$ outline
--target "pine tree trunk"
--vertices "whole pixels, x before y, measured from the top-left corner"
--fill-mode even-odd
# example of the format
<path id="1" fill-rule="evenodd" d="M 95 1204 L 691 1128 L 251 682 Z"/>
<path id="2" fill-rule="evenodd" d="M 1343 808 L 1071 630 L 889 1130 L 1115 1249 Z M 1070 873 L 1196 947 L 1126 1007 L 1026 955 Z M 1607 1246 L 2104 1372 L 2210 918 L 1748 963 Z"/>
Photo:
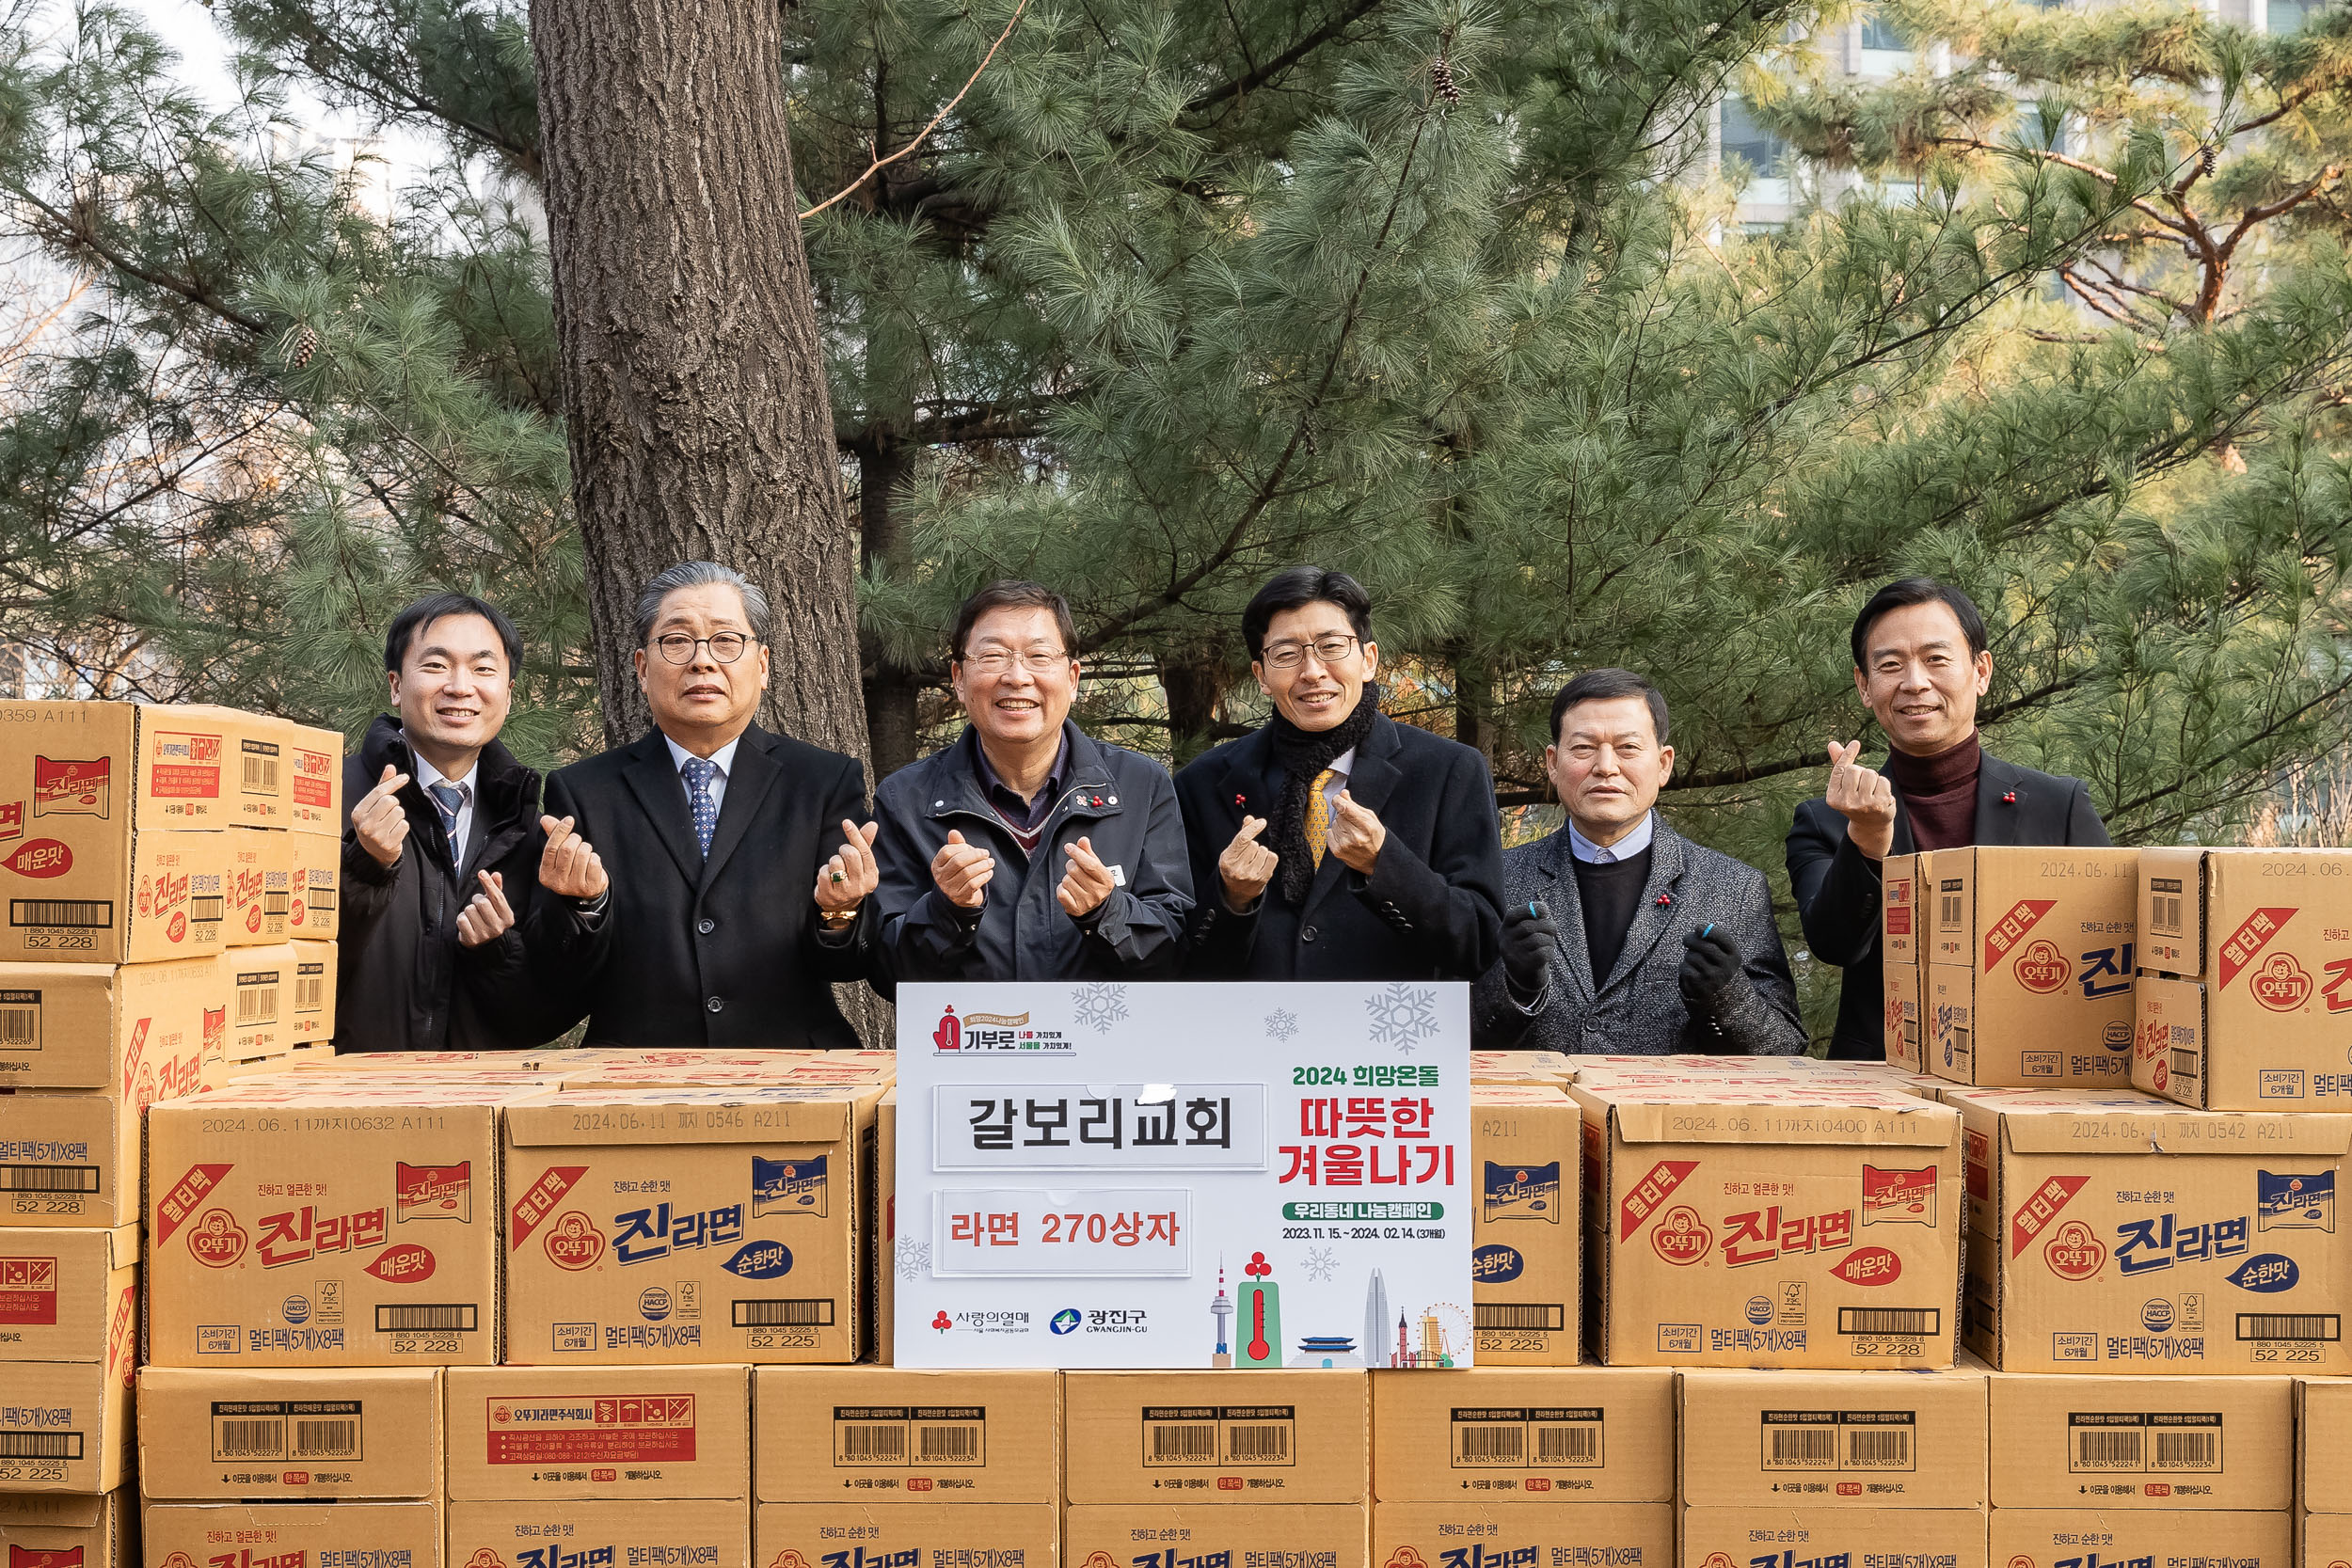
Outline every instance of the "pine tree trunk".
<path id="1" fill-rule="evenodd" d="M 855 438 L 854 447 L 860 465 L 859 512 L 861 565 L 869 569 L 880 562 L 903 563 L 907 551 L 903 520 L 896 509 L 898 491 L 913 474 L 914 450 L 887 423 L 871 426 Z M 877 782 L 917 759 L 919 752 L 919 704 L 922 683 L 920 674 L 894 665 L 877 644 L 868 648 L 864 661 L 870 670 L 865 688 L 866 716 L 870 741 L 873 776 Z"/>
<path id="2" fill-rule="evenodd" d="M 787 131 L 779 14 L 773 0 L 532 0 L 555 309 L 571 461 L 608 742 L 621 744 L 650 723 L 632 669 L 635 597 L 649 576 L 679 561 L 708 558 L 740 570 L 770 596 L 774 672 L 760 720 L 810 742 L 863 756 L 866 749 L 852 575 L 856 544 L 845 512 L 808 267 L 800 234 Z"/>
<path id="3" fill-rule="evenodd" d="M 1157 663 L 1170 724 L 1171 753 L 1176 767 L 1181 767 L 1215 742 L 1212 729 L 1226 683 L 1226 672 L 1212 645 L 1196 644 L 1164 651 Z"/>

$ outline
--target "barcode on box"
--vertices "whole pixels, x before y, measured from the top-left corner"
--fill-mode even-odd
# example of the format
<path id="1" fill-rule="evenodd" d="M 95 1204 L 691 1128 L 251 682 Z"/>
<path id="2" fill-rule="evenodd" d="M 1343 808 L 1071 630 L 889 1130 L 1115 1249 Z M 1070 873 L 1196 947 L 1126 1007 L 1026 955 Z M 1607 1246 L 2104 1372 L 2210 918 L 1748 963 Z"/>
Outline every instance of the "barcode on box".
<path id="1" fill-rule="evenodd" d="M 478 1307 L 472 1304 L 379 1305 L 375 1309 L 375 1328 L 377 1333 L 431 1332 L 478 1332 Z"/>
<path id="2" fill-rule="evenodd" d="M 1452 1463 L 1454 1467 L 1576 1468 L 1599 1466 L 1604 1449 L 1604 1412 L 1598 1407 L 1455 1407 L 1452 1413 Z"/>
<path id="3" fill-rule="evenodd" d="M 1562 1332 L 1565 1326 L 1565 1304 L 1519 1303 L 1477 1304 L 1473 1303 L 1474 1328 L 1481 1331 L 1518 1332 Z"/>
<path id="4" fill-rule="evenodd" d="M 242 743 L 241 784 L 243 792 L 256 794 L 276 794 L 278 789 L 279 750 L 275 743 L 246 740 Z"/>
<path id="5" fill-rule="evenodd" d="M 60 1166 L 20 1164 L 0 1164 L 0 1191 L 95 1195 L 100 1189 L 101 1170 L 95 1166 Z"/>
<path id="6" fill-rule="evenodd" d="M 2166 1472 L 2217 1473 L 2224 1468 L 2224 1418 L 2217 1412 L 2075 1412 L 2069 1415 L 2068 1452 L 2070 1472 L 2101 1474 Z"/>
<path id="7" fill-rule="evenodd" d="M 1295 1412 L 1293 1406 L 1185 1406 L 1178 1407 L 1146 1407 L 1142 1412 L 1142 1462 L 1145 1465 L 1206 1465 L 1288 1466 L 1295 1463 Z"/>
<path id="8" fill-rule="evenodd" d="M 0 1050 L 40 1050 L 41 1043 L 41 992 L 37 990 L 0 990 Z"/>
<path id="9" fill-rule="evenodd" d="M 236 976 L 236 1022 L 239 1027 L 273 1023 L 278 1021 L 278 973 L 275 971 L 239 973 Z"/>
<path id="10" fill-rule="evenodd" d="M 189 904 L 189 917 L 192 923 L 220 922 L 225 916 L 225 895 L 197 895 L 190 897 Z"/>
<path id="11" fill-rule="evenodd" d="M 2193 1084 L 2200 1078 L 2201 1053 L 2193 1047 L 2176 1047 L 2169 1049 L 2169 1069 L 2171 1078 Z"/>
<path id="12" fill-rule="evenodd" d="M 241 1461 L 310 1462 L 361 1459 L 362 1402 L 357 1401 L 299 1400 L 215 1402 L 211 1407 L 215 1463 Z"/>
<path id="13" fill-rule="evenodd" d="M 2236 1338 L 2240 1341 L 2336 1341 L 2341 1339 L 2341 1316 L 2335 1314 L 2240 1313 L 2236 1315 Z"/>
<path id="14" fill-rule="evenodd" d="M 1964 883 L 1958 879 L 1942 881 L 1939 888 L 1938 908 L 1939 926 L 1946 929 L 1956 929 L 1962 925 Z"/>
<path id="15" fill-rule="evenodd" d="M 834 1301 L 830 1298 L 755 1298 L 734 1300 L 732 1322 L 736 1328 L 796 1327 L 825 1327 L 834 1324 Z"/>
<path id="16" fill-rule="evenodd" d="M 0 1460 L 55 1460 L 78 1461 L 84 1457 L 84 1435 L 80 1431 L 0 1432 Z"/>
<path id="17" fill-rule="evenodd" d="M 1915 1413 L 1903 1410 L 1767 1410 L 1760 1413 L 1763 1465 L 1767 1470 L 1870 1471 L 1910 1471 L 1915 1468 Z"/>
<path id="18" fill-rule="evenodd" d="M 332 911 L 336 907 L 336 891 L 333 886 L 321 882 L 313 882 L 307 895 L 310 909 L 323 913 Z"/>
<path id="19" fill-rule="evenodd" d="M 843 1465 L 977 1465 L 986 1462 L 985 1407 L 837 1406 L 834 1408 L 834 1463 Z"/>
<path id="20" fill-rule="evenodd" d="M 324 964 L 308 962 L 298 965 L 294 1007 L 297 1013 L 315 1013 L 324 1008 Z"/>
<path id="21" fill-rule="evenodd" d="M 1890 1307 L 1847 1307 L 1839 1308 L 1838 1332 L 1842 1335 L 1934 1336 L 1940 1332 L 1941 1308 Z"/>
<path id="22" fill-rule="evenodd" d="M 102 929 L 114 925 L 113 903 L 108 900 L 34 899 L 11 899 L 9 907 L 9 924 L 14 928 L 48 928 Z"/>
<path id="23" fill-rule="evenodd" d="M 2175 878 L 2155 878 L 2150 879 L 2150 920 L 2152 932 L 2178 937 L 2184 935 L 2184 888 L 2182 879 Z"/>

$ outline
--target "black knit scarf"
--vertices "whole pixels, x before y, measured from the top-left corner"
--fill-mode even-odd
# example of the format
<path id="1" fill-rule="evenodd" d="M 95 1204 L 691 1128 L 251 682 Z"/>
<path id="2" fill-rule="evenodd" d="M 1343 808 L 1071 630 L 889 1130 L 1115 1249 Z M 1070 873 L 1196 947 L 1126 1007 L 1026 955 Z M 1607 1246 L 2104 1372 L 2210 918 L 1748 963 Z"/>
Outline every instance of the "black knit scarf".
<path id="1" fill-rule="evenodd" d="M 1375 685 L 1367 683 L 1348 718 L 1330 729 L 1311 732 L 1298 728 L 1278 710 L 1266 724 L 1274 756 L 1285 776 L 1269 825 L 1269 844 L 1279 856 L 1281 892 L 1287 902 L 1302 907 L 1311 890 L 1317 867 L 1305 835 L 1308 804 L 1315 779 L 1338 757 L 1359 745 L 1368 735 L 1378 709 L 1380 692 Z"/>

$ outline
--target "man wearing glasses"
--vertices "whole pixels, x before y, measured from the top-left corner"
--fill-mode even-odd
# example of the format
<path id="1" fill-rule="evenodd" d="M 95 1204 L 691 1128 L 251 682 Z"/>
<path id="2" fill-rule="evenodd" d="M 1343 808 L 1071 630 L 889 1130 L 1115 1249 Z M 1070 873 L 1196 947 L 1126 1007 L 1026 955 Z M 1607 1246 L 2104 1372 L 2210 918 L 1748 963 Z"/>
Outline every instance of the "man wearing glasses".
<path id="1" fill-rule="evenodd" d="M 860 1042 L 835 1005 L 830 983 L 866 977 L 874 922 L 867 899 L 877 881 L 858 761 L 761 729 L 752 719 L 770 676 L 767 597 L 731 568 L 697 561 L 658 574 L 638 599 L 636 671 L 657 725 L 646 736 L 549 775 L 545 789 L 547 843 L 528 942 L 546 984 L 578 999 L 571 1017 L 588 1016 L 586 1044 L 633 1046 L 853 1048 Z"/>
<path id="2" fill-rule="evenodd" d="M 1478 979 L 1500 953 L 1501 846 L 1490 773 L 1476 750 L 1380 715 L 1369 595 L 1351 577 L 1308 565 L 1280 572 L 1253 597 L 1241 617 L 1253 673 L 1276 710 L 1262 729 L 1196 758 L 1175 780 L 1200 894 L 1189 937 L 1187 973 L 1196 977 L 1259 980 Z"/>
<path id="3" fill-rule="evenodd" d="M 878 789 L 880 886 L 875 987 L 892 996 L 898 981 L 1166 977 L 1176 969 L 1193 890 L 1181 816 L 1167 771 L 1146 756 L 1089 738 L 1068 718 L 1081 677 L 1072 614 L 1062 595 L 1037 583 L 999 580 L 963 603 L 951 637 L 951 679 L 968 723 L 953 745 L 888 777 Z"/>

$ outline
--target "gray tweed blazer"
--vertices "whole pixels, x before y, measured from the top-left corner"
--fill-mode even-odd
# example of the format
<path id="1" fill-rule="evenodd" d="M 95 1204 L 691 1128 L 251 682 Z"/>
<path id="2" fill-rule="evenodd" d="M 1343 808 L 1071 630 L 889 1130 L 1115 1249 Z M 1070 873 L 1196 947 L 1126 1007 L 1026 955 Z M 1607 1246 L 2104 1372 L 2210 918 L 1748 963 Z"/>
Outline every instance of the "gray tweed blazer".
<path id="1" fill-rule="evenodd" d="M 1751 866 L 1683 837 L 1657 820 L 1648 879 L 1615 968 L 1595 983 L 1566 829 L 1503 854 L 1504 910 L 1539 900 L 1548 906 L 1560 931 L 1547 991 L 1531 1016 L 1508 997 L 1500 963 L 1480 979 L 1473 1001 L 1476 1043 L 1485 1048 L 1549 1049 L 1569 1053 L 1788 1055 L 1804 1053 L 1807 1044 L 1765 876 Z M 1677 984 L 1686 934 L 1710 924 L 1730 935 L 1742 959 L 1747 985 L 1736 988 L 1726 1017 L 1712 1023 L 1690 1019 Z"/>

